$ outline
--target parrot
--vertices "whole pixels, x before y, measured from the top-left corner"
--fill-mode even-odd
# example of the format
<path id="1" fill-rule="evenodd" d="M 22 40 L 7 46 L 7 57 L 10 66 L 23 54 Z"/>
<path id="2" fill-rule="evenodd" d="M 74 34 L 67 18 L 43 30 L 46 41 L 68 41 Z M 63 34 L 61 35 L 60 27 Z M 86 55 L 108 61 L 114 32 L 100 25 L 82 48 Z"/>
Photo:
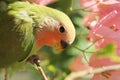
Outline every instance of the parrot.
<path id="1" fill-rule="evenodd" d="M 64 12 L 45 6 L 40 5 L 33 3 L 18 1 L 11 3 L 7 6 L 6 10 L 0 12 L 0 68 L 6 68 L 15 63 L 18 62 L 24 61 L 28 56 L 34 52 L 36 52 L 42 47 L 46 45 L 49 46 L 56 48 L 56 50 L 64 50 L 67 46 L 72 44 L 75 38 L 75 28 L 70 18 Z"/>

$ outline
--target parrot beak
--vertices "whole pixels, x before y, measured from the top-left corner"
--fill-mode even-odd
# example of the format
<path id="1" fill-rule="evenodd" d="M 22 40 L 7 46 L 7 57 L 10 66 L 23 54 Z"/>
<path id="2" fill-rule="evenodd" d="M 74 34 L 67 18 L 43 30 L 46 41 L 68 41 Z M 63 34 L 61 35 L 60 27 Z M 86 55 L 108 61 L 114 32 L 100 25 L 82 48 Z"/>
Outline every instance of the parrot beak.
<path id="1" fill-rule="evenodd" d="M 60 43 L 57 43 L 56 47 L 58 51 L 62 51 L 70 45 L 66 42 L 67 41 L 61 40 Z"/>
<path id="2" fill-rule="evenodd" d="M 60 41 L 62 49 L 64 49 L 68 47 L 69 45 L 66 41 L 62 40 L 61 39 L 61 43 Z"/>

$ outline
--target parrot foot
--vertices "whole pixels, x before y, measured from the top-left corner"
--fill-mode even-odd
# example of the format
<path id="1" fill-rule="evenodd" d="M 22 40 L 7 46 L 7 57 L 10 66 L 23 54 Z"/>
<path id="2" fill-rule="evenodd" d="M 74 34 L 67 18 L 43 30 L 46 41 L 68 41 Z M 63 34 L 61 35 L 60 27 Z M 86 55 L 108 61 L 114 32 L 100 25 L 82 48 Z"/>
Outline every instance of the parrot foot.
<path id="1" fill-rule="evenodd" d="M 29 62 L 34 65 L 37 66 L 38 70 L 41 74 L 44 80 L 48 80 L 48 79 L 43 70 L 41 66 L 40 65 L 40 59 L 38 55 L 34 55 L 30 56 L 27 60 L 27 62 Z"/>
<path id="2" fill-rule="evenodd" d="M 38 55 L 33 55 L 31 56 L 27 59 L 27 62 L 29 62 L 34 65 L 39 66 L 40 66 L 39 62 L 40 64 L 40 59 Z"/>

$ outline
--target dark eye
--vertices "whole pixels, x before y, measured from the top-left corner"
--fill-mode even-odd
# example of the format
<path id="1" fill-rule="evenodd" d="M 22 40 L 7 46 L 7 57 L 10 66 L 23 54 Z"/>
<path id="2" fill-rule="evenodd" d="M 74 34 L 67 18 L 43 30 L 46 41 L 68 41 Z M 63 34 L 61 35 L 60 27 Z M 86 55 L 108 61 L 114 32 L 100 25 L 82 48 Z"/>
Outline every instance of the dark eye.
<path id="1" fill-rule="evenodd" d="M 63 33 L 65 32 L 65 29 L 62 25 L 59 29 L 60 32 Z"/>

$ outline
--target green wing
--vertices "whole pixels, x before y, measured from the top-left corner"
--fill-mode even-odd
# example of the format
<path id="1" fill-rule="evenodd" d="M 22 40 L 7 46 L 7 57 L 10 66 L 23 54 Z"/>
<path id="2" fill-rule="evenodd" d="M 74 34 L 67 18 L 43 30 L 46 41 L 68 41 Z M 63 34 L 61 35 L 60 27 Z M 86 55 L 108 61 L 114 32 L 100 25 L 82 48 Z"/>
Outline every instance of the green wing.
<path id="1" fill-rule="evenodd" d="M 10 6 L 9 6 L 8 10 L 2 13 L 0 13 L 0 67 L 5 67 L 15 62 L 23 60 L 29 53 L 31 50 L 33 43 L 34 38 L 33 35 L 33 21 L 26 12 L 25 10 L 20 10 L 17 8 Z"/>

